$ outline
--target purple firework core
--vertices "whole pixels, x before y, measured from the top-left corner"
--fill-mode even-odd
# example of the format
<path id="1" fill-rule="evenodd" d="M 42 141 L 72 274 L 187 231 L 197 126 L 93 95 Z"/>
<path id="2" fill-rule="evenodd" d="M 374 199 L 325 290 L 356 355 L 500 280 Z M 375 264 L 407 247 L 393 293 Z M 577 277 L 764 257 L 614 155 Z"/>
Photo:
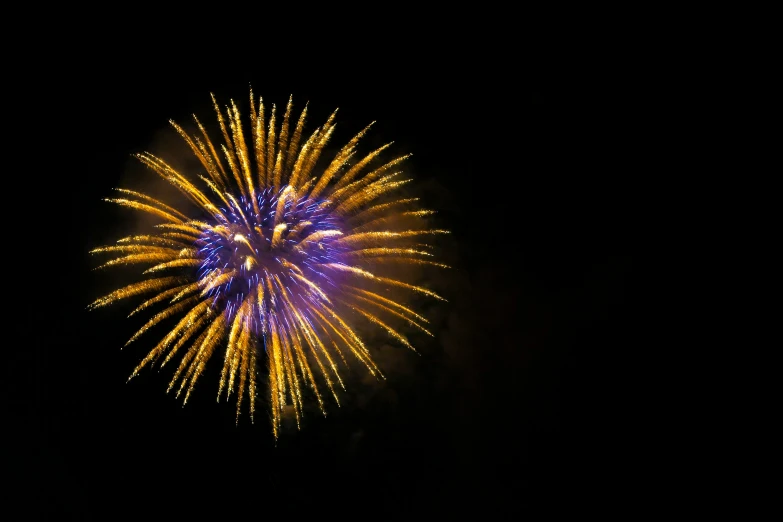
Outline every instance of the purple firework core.
<path id="1" fill-rule="evenodd" d="M 222 310 L 230 324 L 239 311 L 239 306 L 249 294 L 258 292 L 259 284 L 264 288 L 264 298 L 254 300 L 254 310 L 248 312 L 247 317 L 253 330 L 260 335 L 267 333 L 266 321 L 272 315 L 285 322 L 290 319 L 279 309 L 288 307 L 287 303 L 279 302 L 284 292 L 293 308 L 303 310 L 307 308 L 302 301 L 318 306 L 318 301 L 323 300 L 306 282 L 311 281 L 326 293 L 330 287 L 337 288 L 338 282 L 321 271 L 318 265 L 326 263 L 344 263 L 340 252 L 345 251 L 335 241 L 343 229 L 341 219 L 329 210 L 328 201 L 298 198 L 284 188 L 275 193 L 269 187 L 258 194 L 255 207 L 252 201 L 242 198 L 237 202 L 231 200 L 229 206 L 221 208 L 223 215 L 215 218 L 223 227 L 213 227 L 202 233 L 198 241 L 201 262 L 198 269 L 198 280 L 207 281 L 217 275 L 233 273 L 229 279 L 208 291 L 214 308 Z M 313 236 L 313 233 L 335 231 L 324 237 Z M 272 292 L 267 291 L 269 283 L 275 287 L 284 286 Z"/>

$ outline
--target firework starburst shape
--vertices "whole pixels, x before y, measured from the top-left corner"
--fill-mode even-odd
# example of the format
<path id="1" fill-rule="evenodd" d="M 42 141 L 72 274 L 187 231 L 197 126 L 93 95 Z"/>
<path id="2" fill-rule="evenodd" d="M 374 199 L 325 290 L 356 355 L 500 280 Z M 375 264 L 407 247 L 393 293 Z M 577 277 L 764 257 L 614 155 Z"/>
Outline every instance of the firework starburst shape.
<path id="1" fill-rule="evenodd" d="M 401 320 L 428 334 L 427 320 L 405 303 L 405 295 L 421 294 L 442 301 L 442 297 L 386 271 L 396 265 L 444 265 L 435 261 L 427 238 L 447 231 L 428 228 L 423 218 L 434 211 L 418 209 L 416 198 L 394 197 L 408 180 L 399 169 L 408 155 L 382 162 L 380 158 L 391 143 L 363 155 L 356 148 L 372 124 L 353 137 L 329 162 L 321 156 L 335 129 L 335 110 L 322 126 L 305 135 L 306 106 L 294 124 L 290 97 L 279 124 L 274 104 L 266 116 L 263 101 L 250 92 L 249 122 L 243 122 L 233 100 L 222 111 L 213 95 L 212 99 L 223 144 L 216 144 L 195 115 L 196 132 L 188 133 L 175 122 L 171 122 L 204 169 L 193 177 L 178 171 L 164 160 L 149 153 L 138 154 L 137 159 L 179 190 L 191 202 L 180 209 L 140 192 L 117 188 L 118 197 L 106 200 L 150 215 L 160 221 L 147 234 L 124 237 L 112 245 L 95 249 L 91 253 L 112 256 L 98 268 L 120 265 L 140 265 L 145 278 L 115 291 L 89 305 L 92 310 L 125 299 L 146 296 L 130 315 L 158 310 L 127 342 L 133 342 L 157 324 L 168 320 L 173 325 L 131 373 L 131 379 L 145 366 L 178 360 L 169 387 L 187 401 L 207 362 L 219 351 L 223 362 L 217 397 L 236 395 L 237 421 L 247 396 L 251 420 L 256 407 L 260 374 L 266 373 L 273 431 L 277 438 L 284 406 L 292 405 L 298 427 L 308 388 L 325 414 L 324 384 L 339 405 L 338 387 L 345 388 L 339 369 L 351 356 L 377 377 L 383 376 L 355 324 L 368 320 L 407 348 L 414 349 L 393 322 Z"/>

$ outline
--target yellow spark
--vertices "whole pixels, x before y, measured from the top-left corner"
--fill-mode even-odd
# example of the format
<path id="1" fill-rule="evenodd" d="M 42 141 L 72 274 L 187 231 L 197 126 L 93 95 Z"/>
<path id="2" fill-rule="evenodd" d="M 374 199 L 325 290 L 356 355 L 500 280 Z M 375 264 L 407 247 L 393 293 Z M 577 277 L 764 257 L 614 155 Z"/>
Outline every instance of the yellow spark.
<path id="1" fill-rule="evenodd" d="M 173 268 L 191 266 L 198 266 L 201 262 L 201 260 L 197 258 L 181 258 L 159 264 L 148 269 L 142 273 L 150 273 L 166 269 Z"/>
<path id="2" fill-rule="evenodd" d="M 154 291 L 159 291 L 166 288 L 171 285 L 181 283 L 184 279 L 180 276 L 162 278 L 146 280 L 138 283 L 132 284 L 115 291 L 108 295 L 93 302 L 89 307 L 93 309 L 107 305 L 119 300 Z"/>
<path id="3" fill-rule="evenodd" d="M 171 288 L 160 293 L 154 297 L 144 302 L 135 309 L 129 314 L 129 317 L 159 302 L 161 302 L 176 295 L 185 293 L 189 287 L 197 287 L 197 284 L 193 284 L 189 285 L 182 285 Z M 176 278 L 179 282 L 185 279 Z"/>
<path id="4" fill-rule="evenodd" d="M 330 263 L 322 265 L 322 266 L 342 271 L 349 272 L 368 278 L 372 278 L 376 277 L 372 273 L 357 267 L 338 263 Z"/>
<path id="5" fill-rule="evenodd" d="M 347 256 L 373 257 L 378 256 L 384 256 L 404 254 L 429 256 L 433 255 L 428 252 L 405 248 L 384 248 L 370 248 L 346 252 Z"/>
<path id="6" fill-rule="evenodd" d="M 311 243 L 316 243 L 325 238 L 330 237 L 338 236 L 342 235 L 342 232 L 338 230 L 325 230 L 312 233 L 301 241 L 294 249 L 300 251 L 307 249 Z"/>

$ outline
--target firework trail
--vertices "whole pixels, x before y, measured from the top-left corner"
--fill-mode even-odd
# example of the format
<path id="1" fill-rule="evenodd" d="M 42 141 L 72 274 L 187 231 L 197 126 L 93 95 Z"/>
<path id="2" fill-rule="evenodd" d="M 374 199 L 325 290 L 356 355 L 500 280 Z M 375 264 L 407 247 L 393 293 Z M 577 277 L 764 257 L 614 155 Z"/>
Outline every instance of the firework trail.
<path id="1" fill-rule="evenodd" d="M 185 403 L 215 350 L 224 352 L 217 399 L 237 393 L 237 421 L 246 394 L 252 419 L 256 404 L 259 366 L 266 363 L 273 432 L 277 438 L 284 406 L 293 406 L 298 427 L 304 404 L 303 389 L 310 388 L 324 414 L 323 381 L 339 406 L 336 387 L 344 387 L 337 365 L 348 353 L 363 363 L 372 374 L 383 377 L 353 325 L 358 318 L 370 321 L 412 350 L 405 336 L 387 323 L 396 317 L 427 333 L 426 319 L 389 295 L 391 286 L 441 299 L 436 293 L 383 274 L 384 268 L 394 264 L 425 264 L 446 267 L 434 261 L 426 237 L 446 231 L 427 229 L 420 219 L 433 211 L 415 209 L 416 199 L 393 198 L 395 190 L 407 182 L 396 169 L 408 156 L 383 163 L 376 160 L 391 143 L 360 157 L 355 148 L 369 126 L 356 135 L 323 167 L 316 166 L 334 130 L 336 111 L 308 137 L 304 133 L 307 106 L 293 126 L 291 98 L 278 126 L 274 104 L 267 118 L 262 99 L 256 104 L 251 89 L 249 129 L 245 128 L 234 101 L 222 111 L 212 96 L 223 143 L 216 146 L 199 120 L 193 116 L 199 132 L 192 135 L 171 121 L 204 169 L 197 183 L 149 152 L 137 155 L 139 160 L 174 186 L 193 204 L 190 214 L 138 192 L 118 188 L 119 197 L 107 200 L 154 216 L 162 221 L 151 234 L 126 237 L 91 252 L 113 256 L 99 268 L 117 265 L 142 265 L 148 278 L 115 291 L 89 305 L 93 309 L 135 296 L 149 296 L 130 315 L 157 305 L 159 311 L 129 339 L 128 344 L 167 318 L 179 319 L 132 372 L 131 379 L 144 367 L 159 361 L 161 366 L 180 356 L 169 389 L 184 394 Z"/>

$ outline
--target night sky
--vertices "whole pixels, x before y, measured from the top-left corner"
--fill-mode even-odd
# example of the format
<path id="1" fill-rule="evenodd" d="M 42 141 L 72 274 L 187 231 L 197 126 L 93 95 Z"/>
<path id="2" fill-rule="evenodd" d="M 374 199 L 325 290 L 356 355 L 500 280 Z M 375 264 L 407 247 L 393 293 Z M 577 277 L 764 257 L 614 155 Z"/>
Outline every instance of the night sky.
<path id="1" fill-rule="evenodd" d="M 639 334 L 632 330 L 631 284 L 634 192 L 638 167 L 631 126 L 636 108 L 622 95 L 626 85 L 613 64 L 563 48 L 546 54 L 491 46 L 391 45 L 334 57 L 327 46 L 304 59 L 293 49 L 287 59 L 274 51 L 261 56 L 248 44 L 236 55 L 227 46 L 206 54 L 203 63 L 187 54 L 199 41 L 176 43 L 157 36 L 121 51 L 118 37 L 106 33 L 56 52 L 52 63 L 67 63 L 62 73 L 45 73 L 46 85 L 28 100 L 52 128 L 37 131 L 42 147 L 27 160 L 43 162 L 44 178 L 31 173 L 20 181 L 35 192 L 45 185 L 50 239 L 24 240 L 52 268 L 31 270 L 25 291 L 37 311 L 14 318 L 29 333 L 29 342 L 17 341 L 7 359 L 6 397 L 26 435 L 17 455 L 30 513 L 47 513 L 66 520 L 110 520 L 171 514 L 251 518 L 338 513 L 350 519 L 417 515 L 515 517 L 537 506 L 578 506 L 607 492 L 620 441 L 616 414 L 608 406 L 620 392 L 607 377 L 623 368 L 616 351 L 632 350 Z M 360 372 L 349 374 L 341 408 L 328 401 L 328 417 L 308 413 L 301 431 L 287 428 L 275 444 L 266 412 L 264 386 L 255 425 L 244 415 L 236 427 L 233 404 L 215 403 L 218 375 L 207 372 L 186 406 L 165 391 L 172 369 L 150 370 L 126 385 L 126 379 L 156 336 L 119 350 L 138 325 L 121 305 L 87 313 L 86 306 L 123 282 L 119 272 L 93 272 L 98 260 L 87 252 L 133 231 L 133 213 L 100 201 L 116 188 L 155 179 L 155 174 L 136 165 L 130 154 L 148 150 L 166 157 L 187 152 L 166 121 L 187 122 L 192 112 L 211 122 L 210 91 L 223 103 L 233 98 L 246 110 L 249 85 L 270 104 L 284 105 L 292 93 L 295 109 L 310 103 L 310 132 L 339 106 L 334 145 L 341 145 L 372 120 L 378 121 L 360 149 L 364 152 L 393 140 L 392 154 L 414 154 L 405 168 L 424 207 L 439 210 L 434 223 L 453 232 L 436 244 L 450 271 L 429 270 L 423 280 L 449 302 L 422 302 L 436 338 L 421 338 L 418 356 L 379 334 L 375 354 L 388 379 L 378 384 Z M 118 49 L 105 61 L 100 46 Z"/>

